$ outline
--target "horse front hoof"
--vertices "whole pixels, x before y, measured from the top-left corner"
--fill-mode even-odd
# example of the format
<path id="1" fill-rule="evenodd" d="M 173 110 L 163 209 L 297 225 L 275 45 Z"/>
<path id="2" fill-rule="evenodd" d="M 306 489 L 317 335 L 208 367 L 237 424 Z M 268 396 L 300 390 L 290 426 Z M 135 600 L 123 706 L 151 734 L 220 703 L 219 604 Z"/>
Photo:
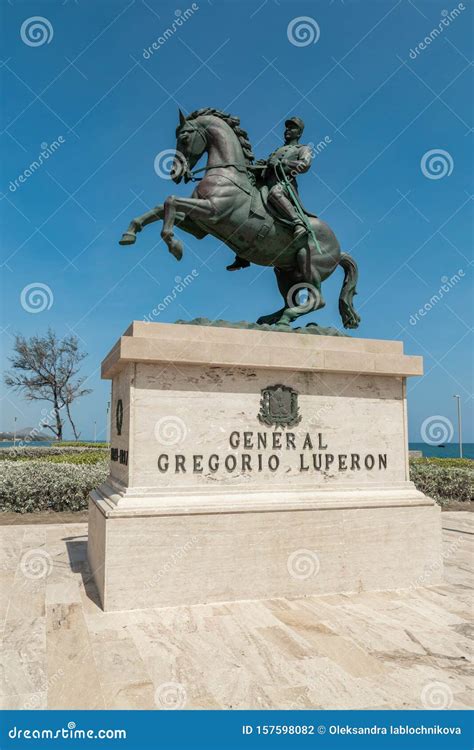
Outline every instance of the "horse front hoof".
<path id="1" fill-rule="evenodd" d="M 356 316 L 346 320 L 343 324 L 345 329 L 357 329 L 360 323 L 360 316 Z"/>
<path id="2" fill-rule="evenodd" d="M 183 254 L 183 248 L 182 243 L 178 240 L 172 240 L 169 245 L 169 251 L 179 262 L 182 258 Z"/>
<path id="3" fill-rule="evenodd" d="M 129 232 L 125 232 L 122 236 L 123 237 L 119 240 L 119 244 L 123 246 L 126 245 L 131 245 L 135 243 L 136 239 L 136 235 L 133 233 Z"/>

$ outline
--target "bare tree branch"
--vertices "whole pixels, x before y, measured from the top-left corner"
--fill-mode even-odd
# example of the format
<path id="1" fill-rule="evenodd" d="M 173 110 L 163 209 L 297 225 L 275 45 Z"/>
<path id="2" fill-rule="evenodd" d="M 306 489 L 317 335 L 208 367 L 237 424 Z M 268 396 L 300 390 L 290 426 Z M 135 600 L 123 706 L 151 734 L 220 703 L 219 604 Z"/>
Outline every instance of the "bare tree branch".
<path id="1" fill-rule="evenodd" d="M 13 355 L 10 359 L 12 370 L 5 375 L 6 385 L 22 393 L 27 400 L 44 400 L 53 404 L 54 426 L 44 422 L 43 427 L 51 430 L 60 441 L 63 435 L 64 419 L 61 412 L 64 407 L 76 440 L 78 434 L 71 415 L 70 406 L 77 399 L 92 391 L 82 387 L 85 377 L 77 377 L 81 363 L 87 354 L 80 351 L 77 337 L 72 334 L 61 339 L 49 328 L 45 336 L 33 336 L 28 339 L 20 335 L 16 335 L 13 350 Z"/>

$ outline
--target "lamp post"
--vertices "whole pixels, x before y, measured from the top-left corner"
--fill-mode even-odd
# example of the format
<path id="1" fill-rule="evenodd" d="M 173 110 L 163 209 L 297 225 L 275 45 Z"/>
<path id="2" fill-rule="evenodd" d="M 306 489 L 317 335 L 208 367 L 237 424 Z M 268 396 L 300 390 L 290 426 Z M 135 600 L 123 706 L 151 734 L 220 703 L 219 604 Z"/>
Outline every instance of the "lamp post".
<path id="1" fill-rule="evenodd" d="M 462 458 L 463 456 L 462 433 L 462 426 L 461 403 L 461 399 L 460 395 L 456 394 L 453 396 L 457 401 L 457 406 L 458 426 L 458 430 L 459 452 L 459 457 Z"/>
<path id="2" fill-rule="evenodd" d="M 14 416 L 14 432 L 13 441 L 15 447 L 16 439 L 16 432 L 17 416 Z"/>

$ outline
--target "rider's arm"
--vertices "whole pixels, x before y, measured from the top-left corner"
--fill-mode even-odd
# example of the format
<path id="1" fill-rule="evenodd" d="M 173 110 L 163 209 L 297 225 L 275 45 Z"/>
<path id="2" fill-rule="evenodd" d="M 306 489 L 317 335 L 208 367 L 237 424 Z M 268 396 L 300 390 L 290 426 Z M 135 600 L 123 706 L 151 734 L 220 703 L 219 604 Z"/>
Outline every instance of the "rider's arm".
<path id="1" fill-rule="evenodd" d="M 263 159 L 260 159 L 255 162 L 254 163 L 249 165 L 250 170 L 251 169 L 264 169 L 267 164 L 267 160 Z"/>
<path id="2" fill-rule="evenodd" d="M 284 161 L 285 172 L 293 172 L 298 174 L 307 172 L 310 168 L 312 161 L 312 150 L 307 146 L 302 146 L 299 150 L 297 158 L 292 160 L 286 159 Z"/>

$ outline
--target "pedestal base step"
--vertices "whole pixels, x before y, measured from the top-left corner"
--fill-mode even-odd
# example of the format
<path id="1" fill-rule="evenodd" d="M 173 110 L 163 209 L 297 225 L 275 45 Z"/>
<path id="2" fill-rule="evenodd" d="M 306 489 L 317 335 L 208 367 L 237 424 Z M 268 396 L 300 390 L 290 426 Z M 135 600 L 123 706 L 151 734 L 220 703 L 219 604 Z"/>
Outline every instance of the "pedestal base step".
<path id="1" fill-rule="evenodd" d="M 154 608 L 251 599 L 262 599 L 369 590 L 409 588 L 442 583 L 440 508 L 425 498 L 423 503 L 391 506 L 318 509 L 300 509 L 240 512 L 209 512 L 162 515 L 147 509 L 140 513 L 113 511 L 95 492 L 89 503 L 89 561 L 104 611 Z"/>

